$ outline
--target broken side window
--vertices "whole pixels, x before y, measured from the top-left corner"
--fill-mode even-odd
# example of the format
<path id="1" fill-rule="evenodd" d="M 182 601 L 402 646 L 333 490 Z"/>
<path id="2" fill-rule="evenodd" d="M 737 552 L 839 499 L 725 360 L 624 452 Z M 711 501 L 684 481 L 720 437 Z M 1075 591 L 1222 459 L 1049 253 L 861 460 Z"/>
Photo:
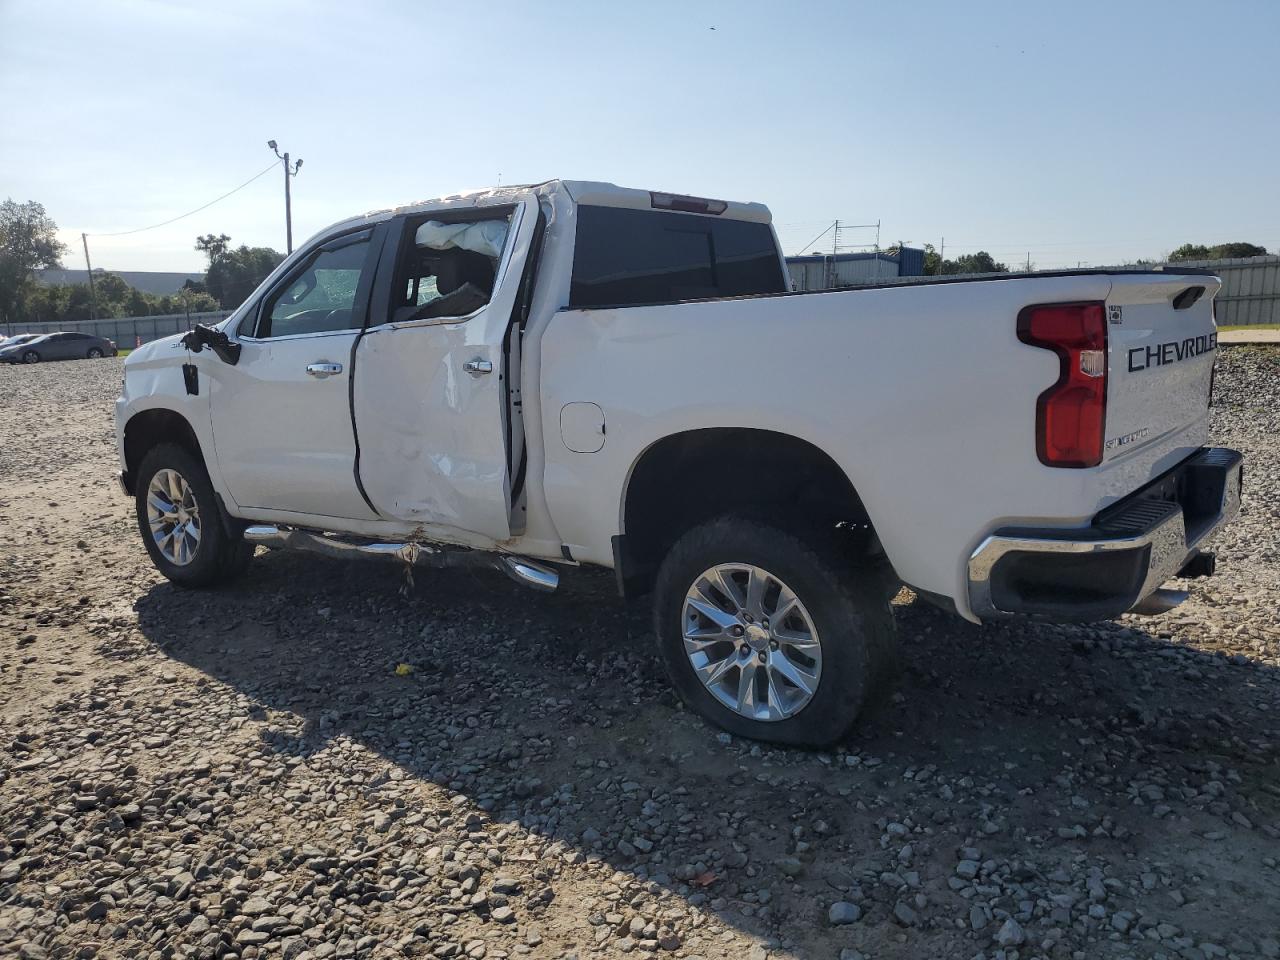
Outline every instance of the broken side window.
<path id="1" fill-rule="evenodd" d="M 492 296 L 497 269 L 508 237 L 510 216 L 495 218 L 486 210 L 486 219 L 471 218 L 452 220 L 434 218 L 410 223 L 407 228 L 413 230 L 413 243 L 402 258 L 401 277 L 395 288 L 400 292 L 399 302 L 393 305 L 393 321 L 400 322 L 427 319 L 467 316 L 487 304 Z"/>

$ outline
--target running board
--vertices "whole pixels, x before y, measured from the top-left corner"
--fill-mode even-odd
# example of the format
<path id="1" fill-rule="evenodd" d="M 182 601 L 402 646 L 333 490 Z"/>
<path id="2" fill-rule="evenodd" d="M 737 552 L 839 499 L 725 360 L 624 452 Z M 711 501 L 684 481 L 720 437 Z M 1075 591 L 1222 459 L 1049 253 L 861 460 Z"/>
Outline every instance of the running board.
<path id="1" fill-rule="evenodd" d="M 1157 616 L 1174 609 L 1189 598 L 1189 593 L 1185 591 L 1162 588 L 1156 590 L 1133 607 L 1128 611 L 1139 615 L 1150 616 Z"/>
<path id="2" fill-rule="evenodd" d="M 370 541 L 334 534 L 327 534 L 303 529 L 270 525 L 250 525 L 243 532 L 244 541 L 274 549 L 283 549 L 314 553 L 340 558 L 380 558 L 396 560 L 415 566 L 438 567 L 485 567 L 501 571 L 517 582 L 541 592 L 553 592 L 558 586 L 558 574 L 555 570 L 523 557 L 422 543 L 408 542 L 401 543 Z"/>

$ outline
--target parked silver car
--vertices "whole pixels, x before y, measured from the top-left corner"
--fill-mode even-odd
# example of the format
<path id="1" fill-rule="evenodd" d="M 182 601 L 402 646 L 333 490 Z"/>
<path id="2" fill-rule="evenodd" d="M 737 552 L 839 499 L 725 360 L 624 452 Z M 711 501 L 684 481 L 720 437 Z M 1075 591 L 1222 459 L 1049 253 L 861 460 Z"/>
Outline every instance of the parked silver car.
<path id="1" fill-rule="evenodd" d="M 25 333 L 11 336 L 0 337 L 0 350 L 21 344 L 29 342 L 42 336 L 41 334 Z"/>
<path id="2" fill-rule="evenodd" d="M 37 336 L 22 335 L 0 343 L 0 362 L 29 364 L 52 360 L 91 359 L 117 355 L 117 345 L 109 339 L 85 333 L 67 332 L 56 332 Z"/>

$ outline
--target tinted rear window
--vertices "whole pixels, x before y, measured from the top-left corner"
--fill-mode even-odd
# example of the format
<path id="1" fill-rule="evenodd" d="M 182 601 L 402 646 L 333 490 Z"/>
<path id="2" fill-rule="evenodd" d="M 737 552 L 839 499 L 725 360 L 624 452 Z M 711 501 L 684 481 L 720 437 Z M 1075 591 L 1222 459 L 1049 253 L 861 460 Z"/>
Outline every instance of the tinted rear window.
<path id="1" fill-rule="evenodd" d="M 785 292 L 786 288 L 772 232 L 767 224 L 718 219 L 687 214 L 593 206 L 579 206 L 570 307 L 589 307 L 638 305 L 697 299 Z"/>

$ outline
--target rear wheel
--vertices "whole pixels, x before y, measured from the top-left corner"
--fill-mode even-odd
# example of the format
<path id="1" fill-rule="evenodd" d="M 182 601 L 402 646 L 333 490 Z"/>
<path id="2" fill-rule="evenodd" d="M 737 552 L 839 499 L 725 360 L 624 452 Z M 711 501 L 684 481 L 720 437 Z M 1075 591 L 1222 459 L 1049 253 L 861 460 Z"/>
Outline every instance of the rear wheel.
<path id="1" fill-rule="evenodd" d="M 87 357 L 90 359 L 95 359 L 103 357 L 103 352 L 100 348 L 94 347 L 88 350 Z"/>
<path id="2" fill-rule="evenodd" d="M 28 364 L 34 364 L 40 362 L 41 358 L 39 353 L 33 350 L 29 350 L 22 354 L 22 362 Z"/>
<path id="3" fill-rule="evenodd" d="M 690 530 L 672 548 L 660 569 L 655 596 L 656 632 L 667 672 L 684 703 L 718 726 L 744 737 L 793 745 L 824 746 L 842 739 L 850 730 L 867 700 L 886 679 L 892 662 L 893 624 L 885 594 L 885 574 L 872 564 L 853 564 L 822 535 L 805 539 L 756 521 L 727 516 Z"/>
<path id="4" fill-rule="evenodd" d="M 136 506 L 139 529 L 148 552 L 156 568 L 172 582 L 188 587 L 204 587 L 224 582 L 243 573 L 253 553 L 253 545 L 228 531 L 206 470 L 200 460 L 185 448 L 174 444 L 160 444 L 143 457 L 136 481 Z"/>

